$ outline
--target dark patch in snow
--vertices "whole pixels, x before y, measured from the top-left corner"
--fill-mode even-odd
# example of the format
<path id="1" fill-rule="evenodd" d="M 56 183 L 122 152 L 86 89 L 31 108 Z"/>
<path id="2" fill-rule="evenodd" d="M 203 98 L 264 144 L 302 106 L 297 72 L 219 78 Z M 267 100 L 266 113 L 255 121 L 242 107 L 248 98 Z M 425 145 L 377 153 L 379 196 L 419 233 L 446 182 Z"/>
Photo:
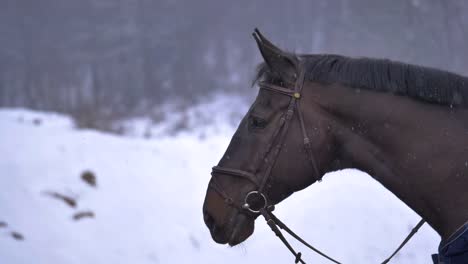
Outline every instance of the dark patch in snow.
<path id="1" fill-rule="evenodd" d="M 189 240 L 191 243 L 192 247 L 196 249 L 196 250 L 200 250 L 200 243 L 199 241 L 195 236 L 191 235 L 189 236 Z"/>
<path id="2" fill-rule="evenodd" d="M 56 192 L 45 192 L 44 194 L 51 197 L 62 201 L 69 206 L 73 208 L 74 208 L 78 205 L 77 204 L 76 200 L 68 196 L 60 194 Z"/>
<path id="3" fill-rule="evenodd" d="M 84 171 L 81 175 L 81 179 L 86 183 L 92 187 L 97 187 L 97 179 L 94 173 L 93 172 L 88 170 L 89 171 Z"/>
<path id="4" fill-rule="evenodd" d="M 9 234 L 11 234 L 12 238 L 19 241 L 23 241 L 24 240 L 24 236 L 20 233 L 15 231 L 13 231 Z"/>
<path id="5" fill-rule="evenodd" d="M 37 118 L 33 119 L 33 124 L 36 126 L 40 126 L 42 124 L 42 120 L 40 118 Z"/>
<path id="6" fill-rule="evenodd" d="M 73 219 L 76 221 L 82 220 L 84 218 L 95 218 L 95 216 L 94 212 L 90 211 L 81 211 L 83 212 L 79 212 L 73 215 Z"/>
<path id="7" fill-rule="evenodd" d="M 2 221 L 0 221 L 0 228 L 4 228 L 8 226 L 8 224 L 6 222 Z"/>

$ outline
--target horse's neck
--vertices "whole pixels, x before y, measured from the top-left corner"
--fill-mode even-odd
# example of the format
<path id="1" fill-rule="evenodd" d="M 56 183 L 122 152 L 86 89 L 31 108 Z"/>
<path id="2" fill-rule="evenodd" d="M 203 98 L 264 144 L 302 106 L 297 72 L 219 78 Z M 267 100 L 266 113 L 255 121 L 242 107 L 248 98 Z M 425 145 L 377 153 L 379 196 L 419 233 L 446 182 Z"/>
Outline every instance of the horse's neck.
<path id="1" fill-rule="evenodd" d="M 321 105 L 326 109 L 334 123 L 334 132 L 337 139 L 341 164 L 352 164 L 352 166 L 368 173 L 424 218 L 442 237 L 446 237 L 468 219 L 468 210 L 461 212 L 460 208 L 468 203 L 468 195 L 460 195 L 455 199 L 452 194 L 465 193 L 463 186 L 468 186 L 468 168 L 464 167 L 468 157 L 468 140 L 466 136 L 467 131 L 451 117 L 449 109 L 418 102 L 406 97 L 400 97 L 387 94 L 336 86 L 327 88 L 319 96 Z M 455 138 L 465 140 L 463 147 Z M 441 157 L 442 152 L 453 156 Z M 458 185 L 454 185 L 454 181 L 458 176 Z"/>

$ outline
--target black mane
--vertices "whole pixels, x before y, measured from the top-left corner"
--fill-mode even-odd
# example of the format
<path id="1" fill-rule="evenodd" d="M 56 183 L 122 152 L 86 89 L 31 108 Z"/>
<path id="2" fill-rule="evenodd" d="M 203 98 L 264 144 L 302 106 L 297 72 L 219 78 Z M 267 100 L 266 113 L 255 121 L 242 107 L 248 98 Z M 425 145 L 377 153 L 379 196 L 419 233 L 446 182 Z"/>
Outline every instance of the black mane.
<path id="1" fill-rule="evenodd" d="M 413 65 L 382 59 L 358 58 L 353 58 L 337 55 L 303 55 L 298 57 L 303 61 L 306 68 L 306 80 L 328 84 L 333 83 L 338 83 L 355 88 L 359 88 L 376 91 L 392 93 L 402 95 L 432 103 L 455 106 L 463 108 L 468 108 L 468 78 L 449 72 L 427 67 Z M 262 64 L 258 67 L 258 71 L 255 80 L 261 80 L 271 82 L 282 85 L 279 77 L 273 72 L 271 72 L 266 64 Z"/>

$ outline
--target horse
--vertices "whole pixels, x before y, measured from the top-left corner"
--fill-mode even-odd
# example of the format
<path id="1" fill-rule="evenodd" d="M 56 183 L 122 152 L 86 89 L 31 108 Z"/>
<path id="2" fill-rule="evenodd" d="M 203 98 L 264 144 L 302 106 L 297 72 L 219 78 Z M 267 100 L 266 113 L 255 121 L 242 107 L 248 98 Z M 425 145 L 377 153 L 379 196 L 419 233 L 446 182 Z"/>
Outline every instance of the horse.
<path id="1" fill-rule="evenodd" d="M 257 97 L 237 128 L 223 157 L 213 169 L 203 206 L 203 219 L 215 242 L 234 246 L 246 240 L 254 231 L 254 222 L 259 215 L 263 215 L 280 238 L 275 225 L 280 221 L 271 215 L 274 206 L 294 193 L 322 180 L 322 176 L 329 172 L 353 167 L 369 174 L 425 220 L 441 237 L 438 256 L 433 257 L 435 263 L 468 263 L 468 162 L 468 78 L 442 70 L 383 59 L 355 58 L 331 54 L 296 54 L 282 50 L 270 42 L 256 29 L 253 34 L 264 61 L 259 65 L 254 83 L 260 87 Z M 296 256 L 296 263 L 301 260 L 300 255 L 292 251 Z"/>

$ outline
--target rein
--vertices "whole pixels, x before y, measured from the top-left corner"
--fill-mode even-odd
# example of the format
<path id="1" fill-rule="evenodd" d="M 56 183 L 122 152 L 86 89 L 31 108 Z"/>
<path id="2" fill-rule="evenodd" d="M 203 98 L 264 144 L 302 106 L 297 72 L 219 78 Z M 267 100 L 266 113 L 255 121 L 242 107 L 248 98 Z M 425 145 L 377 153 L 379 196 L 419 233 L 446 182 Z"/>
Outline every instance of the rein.
<path id="1" fill-rule="evenodd" d="M 337 264 L 342 264 L 312 246 L 296 234 L 272 213 L 275 205 L 269 204 L 267 197 L 264 193 L 266 184 L 271 175 L 272 170 L 283 145 L 295 109 L 297 111 L 303 137 L 303 144 L 309 162 L 315 173 L 316 180 L 320 182 L 322 178 L 321 174 L 318 169 L 313 153 L 311 143 L 306 130 L 304 120 L 300 106 L 300 101 L 305 75 L 303 68 L 300 72 L 293 90 L 286 88 L 263 82 L 259 84 L 260 88 L 282 94 L 291 97 L 287 110 L 280 119 L 278 127 L 273 134 L 272 142 L 268 146 L 263 159 L 266 164 L 266 169 L 259 179 L 259 174 L 237 169 L 227 168 L 220 166 L 216 166 L 212 168 L 212 180 L 209 186 L 224 198 L 225 203 L 235 208 L 240 212 L 252 216 L 256 216 L 260 214 L 264 217 L 267 223 L 275 234 L 295 257 L 295 263 L 304 263 L 301 252 L 296 252 L 285 238 L 280 229 L 284 230 L 294 238 L 318 254 Z M 244 198 L 243 204 L 233 200 L 223 189 L 218 182 L 216 174 L 226 175 L 243 178 L 249 181 L 255 185 L 256 190 L 248 192 Z M 409 234 L 399 246 L 382 264 L 388 263 L 419 229 L 425 222 L 422 218 Z M 274 146 L 273 145 L 276 138 L 278 143 Z M 272 159 L 265 159 L 271 154 Z M 255 171 L 259 171 L 261 163 Z M 256 204 L 251 202 L 256 200 Z"/>

